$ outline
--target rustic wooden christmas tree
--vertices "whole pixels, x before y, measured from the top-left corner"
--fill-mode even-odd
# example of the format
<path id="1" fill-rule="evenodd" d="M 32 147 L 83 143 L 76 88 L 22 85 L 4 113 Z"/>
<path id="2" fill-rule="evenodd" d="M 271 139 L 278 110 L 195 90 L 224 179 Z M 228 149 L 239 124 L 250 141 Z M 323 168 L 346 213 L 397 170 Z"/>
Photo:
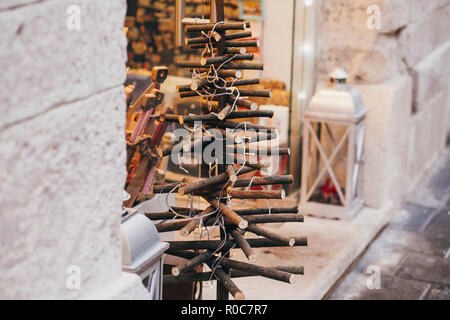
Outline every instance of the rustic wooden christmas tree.
<path id="1" fill-rule="evenodd" d="M 303 267 L 299 266 L 269 268 L 256 265 L 257 256 L 254 248 L 288 246 L 307 246 L 307 237 L 291 237 L 273 232 L 259 225 L 277 222 L 303 222 L 303 216 L 298 213 L 298 208 L 263 208 L 233 209 L 232 199 L 284 199 L 284 190 L 248 190 L 250 186 L 285 185 L 293 182 L 293 177 L 289 175 L 258 177 L 245 177 L 257 171 L 268 167 L 268 163 L 257 158 L 261 155 L 270 156 L 289 155 L 289 148 L 265 148 L 254 142 L 269 141 L 276 138 L 275 128 L 249 122 L 250 118 L 273 117 L 273 112 L 258 110 L 258 105 L 244 97 L 271 97 L 271 90 L 245 89 L 248 85 L 259 84 L 259 79 L 241 79 L 243 70 L 263 70 L 263 64 L 250 62 L 255 55 L 246 53 L 246 48 L 258 46 L 258 40 L 244 40 L 251 35 L 248 22 L 224 22 L 223 0 L 212 0 L 216 13 L 216 22 L 187 24 L 185 30 L 189 36 L 186 40 L 187 45 L 201 50 L 200 62 L 178 62 L 178 67 L 189 68 L 192 73 L 192 85 L 177 86 L 181 97 L 199 97 L 203 112 L 199 115 L 164 115 L 164 122 L 177 122 L 193 132 L 208 130 L 208 134 L 193 138 L 188 144 L 183 142 L 174 146 L 159 150 L 159 156 L 164 157 L 188 149 L 195 152 L 199 145 L 201 150 L 213 143 L 221 143 L 223 148 L 213 152 L 218 168 L 216 175 L 188 182 L 184 181 L 169 184 L 153 186 L 153 193 L 177 192 L 181 195 L 200 196 L 210 205 L 204 210 L 194 210 L 190 208 L 172 208 L 167 212 L 146 214 L 152 220 L 169 219 L 173 220 L 155 224 L 159 232 L 178 231 L 186 238 L 198 227 L 219 226 L 221 234 L 221 240 L 206 240 L 171 241 L 168 253 L 188 260 L 172 269 L 172 275 L 164 276 L 164 282 L 190 282 L 218 279 L 217 299 L 228 299 L 229 293 L 236 299 L 243 299 L 244 295 L 231 278 L 257 275 L 293 284 L 296 274 L 303 274 Z M 240 248 L 247 258 L 248 262 L 230 259 L 229 251 L 234 248 Z M 210 267 L 211 272 L 194 273 L 192 269 L 204 263 Z M 246 239 L 246 231 L 261 237 L 254 239 Z M 207 169 L 212 163 L 203 163 Z"/>

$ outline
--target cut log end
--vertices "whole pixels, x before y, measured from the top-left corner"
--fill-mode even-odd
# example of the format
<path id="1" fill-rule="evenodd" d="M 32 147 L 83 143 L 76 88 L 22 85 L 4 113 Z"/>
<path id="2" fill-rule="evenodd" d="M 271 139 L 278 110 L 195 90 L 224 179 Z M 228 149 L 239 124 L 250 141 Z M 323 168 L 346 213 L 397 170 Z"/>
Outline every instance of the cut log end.
<path id="1" fill-rule="evenodd" d="M 213 37 L 218 43 L 222 38 L 220 34 L 216 32 L 213 32 Z"/>
<path id="2" fill-rule="evenodd" d="M 291 247 L 295 245 L 296 241 L 295 238 L 291 238 L 290 240 L 289 238 L 289 246 L 291 246 Z"/>
<path id="3" fill-rule="evenodd" d="M 293 273 L 289 278 L 289 282 L 290 284 L 294 284 L 296 281 L 296 277 Z"/>
<path id="4" fill-rule="evenodd" d="M 237 300 L 245 300 L 245 296 L 244 293 L 240 292 L 238 292 L 234 295 L 234 299 Z"/>
<path id="5" fill-rule="evenodd" d="M 190 86 L 190 88 L 193 92 L 194 91 L 198 89 L 198 84 L 196 82 L 192 82 Z"/>
<path id="6" fill-rule="evenodd" d="M 183 237 L 188 237 L 189 233 L 187 230 L 183 229 L 180 230 L 180 235 Z"/>
<path id="7" fill-rule="evenodd" d="M 173 267 L 171 271 L 174 276 L 178 276 L 180 273 L 178 268 L 177 267 Z"/>
<path id="8" fill-rule="evenodd" d="M 202 65 L 206 65 L 207 63 L 207 59 L 206 58 L 202 58 L 200 61 L 201 66 Z"/>
<path id="9" fill-rule="evenodd" d="M 178 119 L 179 123 L 182 125 L 184 123 L 184 119 L 183 116 L 179 116 Z"/>
<path id="10" fill-rule="evenodd" d="M 222 113 L 221 111 L 218 115 L 218 119 L 220 120 L 224 120 L 226 116 L 226 113 Z"/>
<path id="11" fill-rule="evenodd" d="M 253 254 L 249 256 L 248 259 L 250 263 L 256 263 L 257 259 L 257 255 L 255 254 Z"/>
<path id="12" fill-rule="evenodd" d="M 238 227 L 241 229 L 246 229 L 248 226 L 248 222 L 247 220 L 243 220 L 239 222 Z M 295 243 L 295 240 L 294 241 Z"/>
<path id="13" fill-rule="evenodd" d="M 240 79 L 242 76 L 242 72 L 240 71 L 236 71 L 235 76 L 236 78 Z"/>
<path id="14" fill-rule="evenodd" d="M 237 180 L 237 176 L 235 175 L 231 175 L 230 177 L 229 175 L 229 180 L 232 182 L 236 182 Z"/>
<path id="15" fill-rule="evenodd" d="M 257 110 L 258 106 L 258 104 L 256 103 L 252 103 L 250 106 L 250 110 L 255 111 Z"/>
<path id="16" fill-rule="evenodd" d="M 182 196 L 185 194 L 184 190 L 181 186 L 179 189 L 178 187 L 178 194 Z"/>

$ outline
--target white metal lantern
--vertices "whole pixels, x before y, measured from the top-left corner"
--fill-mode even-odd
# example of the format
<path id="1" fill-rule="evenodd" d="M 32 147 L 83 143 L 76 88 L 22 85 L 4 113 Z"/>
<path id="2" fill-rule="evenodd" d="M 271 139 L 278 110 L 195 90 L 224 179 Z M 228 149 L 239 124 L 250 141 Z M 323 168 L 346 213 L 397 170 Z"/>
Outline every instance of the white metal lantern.
<path id="1" fill-rule="evenodd" d="M 163 262 L 163 252 L 168 249 L 169 245 L 168 243 L 160 241 L 158 232 L 155 226 L 148 218 L 141 214 L 136 212 L 128 215 L 124 217 L 121 225 L 122 259 L 122 267 L 123 271 L 134 273 L 140 276 L 144 285 L 150 294 L 152 300 L 162 300 L 162 284 Z"/>
<path id="2" fill-rule="evenodd" d="M 337 69 L 330 76 L 330 85 L 313 96 L 308 108 L 304 113 L 303 146 L 302 180 L 301 191 L 301 210 L 306 214 L 331 218 L 348 219 L 355 215 L 361 208 L 363 204 L 361 196 L 361 170 L 363 162 L 363 152 L 365 128 L 365 117 L 368 111 L 364 106 L 361 96 L 357 91 L 346 84 L 347 73 L 341 69 Z"/>

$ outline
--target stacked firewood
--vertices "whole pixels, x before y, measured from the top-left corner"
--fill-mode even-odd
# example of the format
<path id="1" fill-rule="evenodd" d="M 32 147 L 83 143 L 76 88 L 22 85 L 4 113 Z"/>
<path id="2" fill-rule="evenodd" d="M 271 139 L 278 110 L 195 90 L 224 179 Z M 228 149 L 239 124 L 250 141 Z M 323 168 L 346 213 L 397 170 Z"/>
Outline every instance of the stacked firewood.
<path id="1" fill-rule="evenodd" d="M 273 111 L 260 111 L 257 104 L 243 97 L 270 97 L 270 90 L 245 89 L 240 87 L 259 83 L 259 79 L 241 79 L 243 69 L 263 70 L 263 64 L 250 62 L 255 56 L 246 53 L 246 46 L 259 46 L 256 40 L 240 40 L 251 36 L 248 22 L 224 23 L 223 1 L 216 0 L 217 23 L 190 24 L 186 26 L 187 35 L 200 32 L 202 36 L 188 37 L 185 42 L 192 47 L 202 49 L 201 59 L 197 62 L 178 62 L 179 67 L 188 68 L 192 71 L 192 85 L 177 86 L 181 97 L 200 97 L 204 114 L 182 116 L 165 114 L 164 119 L 167 123 L 176 122 L 193 132 L 208 130 L 208 134 L 191 137 L 191 141 L 178 143 L 171 147 L 158 149 L 160 157 L 168 156 L 183 151 L 195 151 L 218 143 L 223 145 L 222 151 L 215 150 L 216 174 L 211 176 L 211 170 L 205 170 L 210 177 L 153 186 L 153 193 L 169 193 L 176 192 L 180 195 L 202 197 L 208 205 L 205 210 L 173 207 L 167 212 L 145 214 L 152 220 L 171 220 L 155 224 L 159 232 L 179 231 L 182 237 L 188 237 L 197 228 L 218 226 L 221 236 L 221 240 L 199 240 L 171 241 L 168 253 L 188 260 L 172 268 L 172 275 L 164 276 L 164 282 L 194 282 L 214 279 L 218 280 L 217 299 L 228 299 L 229 293 L 236 299 L 243 299 L 244 295 L 231 278 L 257 275 L 293 284 L 296 274 L 303 274 L 303 266 L 267 267 L 256 265 L 257 254 L 254 248 L 292 246 L 307 246 L 306 237 L 293 237 L 273 232 L 260 224 L 283 222 L 303 222 L 303 216 L 298 213 L 298 208 L 259 208 L 235 209 L 234 199 L 282 199 L 286 196 L 284 190 L 250 190 L 249 187 L 260 186 L 283 185 L 293 183 L 293 177 L 289 175 L 258 177 L 247 177 L 259 170 L 269 167 L 268 162 L 261 160 L 260 155 L 269 156 L 289 155 L 289 148 L 264 147 L 258 142 L 276 140 L 275 128 L 248 122 L 250 118 L 273 117 Z M 241 249 L 249 262 L 230 259 L 230 249 Z M 193 269 L 202 264 L 208 265 L 212 272 L 194 273 Z M 250 239 L 245 236 L 248 231 L 260 237 Z M 203 163 L 204 167 L 211 167 L 211 163 Z"/>

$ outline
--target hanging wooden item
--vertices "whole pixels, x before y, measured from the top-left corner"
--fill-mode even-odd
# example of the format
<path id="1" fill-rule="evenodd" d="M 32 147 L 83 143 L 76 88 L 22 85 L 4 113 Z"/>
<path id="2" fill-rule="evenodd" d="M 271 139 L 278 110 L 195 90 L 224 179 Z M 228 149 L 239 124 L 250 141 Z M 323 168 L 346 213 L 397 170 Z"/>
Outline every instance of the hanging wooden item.
<path id="1" fill-rule="evenodd" d="M 168 76 L 168 68 L 160 66 L 152 68 L 152 81 L 149 87 L 136 100 L 133 104 L 129 104 L 132 98 L 134 91 L 134 86 L 128 86 L 125 88 L 126 98 L 128 105 L 127 109 L 126 128 L 127 154 L 127 177 L 125 189 L 130 196 L 124 203 L 124 207 L 131 208 L 135 203 L 140 193 L 151 193 L 156 171 L 160 158 L 156 149 L 159 145 L 167 127 L 167 122 L 158 122 L 159 116 L 155 116 L 156 108 L 160 105 L 164 98 L 164 94 L 159 88 Z M 148 129 L 151 125 L 155 128 L 151 134 L 148 134 Z M 168 109 L 163 109 L 162 114 L 166 113 Z"/>

